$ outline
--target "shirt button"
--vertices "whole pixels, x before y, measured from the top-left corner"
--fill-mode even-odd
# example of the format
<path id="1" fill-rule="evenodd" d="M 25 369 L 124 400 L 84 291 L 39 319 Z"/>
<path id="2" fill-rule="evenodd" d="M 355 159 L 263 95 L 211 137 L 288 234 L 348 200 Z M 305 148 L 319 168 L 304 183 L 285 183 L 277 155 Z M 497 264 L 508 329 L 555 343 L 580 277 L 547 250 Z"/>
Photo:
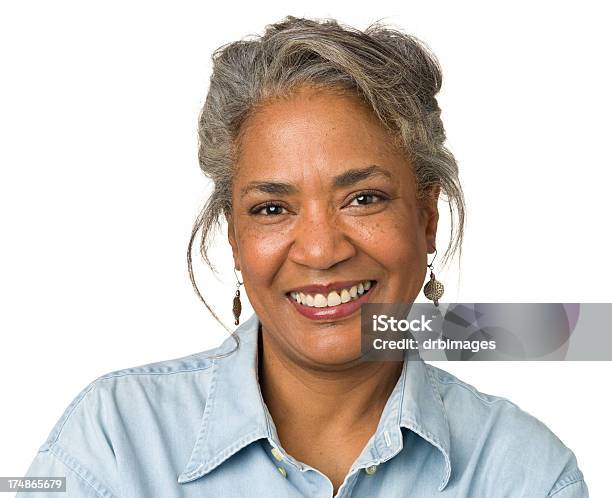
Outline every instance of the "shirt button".
<path id="1" fill-rule="evenodd" d="M 377 470 L 377 466 L 375 465 L 371 465 L 365 468 L 365 472 L 369 475 L 373 475 L 376 471 Z"/>
<path id="2" fill-rule="evenodd" d="M 273 447 L 271 450 L 271 452 L 274 457 L 277 461 L 282 461 L 283 459 L 283 457 L 279 450 L 277 448 Z"/>
<path id="3" fill-rule="evenodd" d="M 287 473 L 285 469 L 282 467 L 277 467 L 277 468 L 279 472 L 283 477 L 287 477 Z"/>

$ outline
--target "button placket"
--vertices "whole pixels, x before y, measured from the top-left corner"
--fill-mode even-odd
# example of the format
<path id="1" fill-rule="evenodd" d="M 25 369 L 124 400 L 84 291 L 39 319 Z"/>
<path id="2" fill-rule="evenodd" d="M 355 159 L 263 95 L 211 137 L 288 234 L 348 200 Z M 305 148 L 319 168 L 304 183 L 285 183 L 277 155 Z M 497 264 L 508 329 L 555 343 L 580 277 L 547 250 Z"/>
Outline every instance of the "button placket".
<path id="1" fill-rule="evenodd" d="M 364 471 L 365 469 L 366 474 L 371 475 L 375 474 L 377 470 L 377 465 L 370 465 L 366 467 L 365 467 Z"/>
<path id="2" fill-rule="evenodd" d="M 279 449 L 273 446 L 272 447 L 270 451 L 272 455 L 277 462 L 281 462 L 285 460 L 282 454 Z M 280 474 L 284 477 L 287 478 L 287 470 L 283 467 L 279 465 L 277 465 L 277 469 Z"/>
<path id="3" fill-rule="evenodd" d="M 274 457 L 277 461 L 282 461 L 283 459 L 283 457 L 279 450 L 276 447 L 272 447 L 271 452 Z"/>

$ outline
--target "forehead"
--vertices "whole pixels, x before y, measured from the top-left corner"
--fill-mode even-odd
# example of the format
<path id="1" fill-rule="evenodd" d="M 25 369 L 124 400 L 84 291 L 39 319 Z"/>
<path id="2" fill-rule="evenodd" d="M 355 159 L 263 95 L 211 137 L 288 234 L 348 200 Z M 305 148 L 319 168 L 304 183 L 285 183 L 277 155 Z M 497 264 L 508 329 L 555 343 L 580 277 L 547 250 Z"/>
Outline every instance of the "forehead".
<path id="1" fill-rule="evenodd" d="M 311 170 L 335 174 L 344 169 L 374 164 L 385 163 L 392 169 L 394 163 L 406 161 L 405 157 L 393 144 L 393 135 L 385 129 L 371 109 L 356 96 L 349 93 L 310 87 L 304 87 L 286 97 L 277 98 L 258 106 L 245 122 L 240 132 L 236 175 L 244 178 L 265 173 L 270 176 L 304 174 Z"/>

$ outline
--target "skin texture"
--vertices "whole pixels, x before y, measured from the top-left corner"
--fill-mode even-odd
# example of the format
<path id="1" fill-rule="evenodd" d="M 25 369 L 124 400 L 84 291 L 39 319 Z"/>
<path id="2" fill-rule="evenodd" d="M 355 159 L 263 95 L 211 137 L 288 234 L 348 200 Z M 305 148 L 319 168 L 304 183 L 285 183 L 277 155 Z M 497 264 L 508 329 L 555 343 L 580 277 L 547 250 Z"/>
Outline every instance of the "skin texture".
<path id="1" fill-rule="evenodd" d="M 369 302 L 413 302 L 421 290 L 426 274 L 427 254 L 435 251 L 438 188 L 423 200 L 418 200 L 411 165 L 405 153 L 392 145 L 391 137 L 368 107 L 351 94 L 303 85 L 288 97 L 271 100 L 258 107 L 242 126 L 235 168 L 231 212 L 227 212 L 228 235 L 236 268 L 241 271 L 247 295 L 261 322 L 259 374 L 260 385 L 284 449 L 295 458 L 325 473 L 330 479 L 336 491 L 377 426 L 383 408 L 401 372 L 401 363 L 361 361 L 359 311 L 341 319 L 311 320 L 298 313 L 286 293 L 299 286 L 348 280 L 377 280 Z M 351 169 L 363 169 L 375 164 L 381 172 L 347 185 L 335 186 L 332 180 Z M 283 188 L 261 188 L 262 181 L 289 184 Z"/>

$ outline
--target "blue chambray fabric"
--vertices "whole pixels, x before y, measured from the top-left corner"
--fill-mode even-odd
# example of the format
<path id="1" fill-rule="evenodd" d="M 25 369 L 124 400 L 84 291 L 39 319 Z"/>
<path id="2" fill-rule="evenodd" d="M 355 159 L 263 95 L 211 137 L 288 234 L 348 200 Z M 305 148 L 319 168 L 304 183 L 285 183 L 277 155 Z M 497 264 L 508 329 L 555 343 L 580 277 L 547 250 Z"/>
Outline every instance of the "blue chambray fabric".
<path id="1" fill-rule="evenodd" d="M 259 320 L 255 314 L 236 329 L 240 348 L 230 336 L 218 348 L 184 357 L 111 372 L 94 380 L 75 397 L 38 451 L 27 472 L 27 476 L 67 476 L 67 493 L 48 493 L 49 497 L 194 498 L 332 498 L 333 484 L 324 474 L 288 455 L 280 443 L 275 427 L 262 397 L 257 378 Z M 386 404 L 377 429 L 349 471 L 336 496 L 345 498 L 402 497 L 491 498 L 528 497 L 585 498 L 589 494 L 574 455 L 547 427 L 506 399 L 484 394 L 450 374 L 420 360 L 406 357 L 400 377 Z M 17 496 L 46 497 L 44 492 L 19 492 Z"/>

